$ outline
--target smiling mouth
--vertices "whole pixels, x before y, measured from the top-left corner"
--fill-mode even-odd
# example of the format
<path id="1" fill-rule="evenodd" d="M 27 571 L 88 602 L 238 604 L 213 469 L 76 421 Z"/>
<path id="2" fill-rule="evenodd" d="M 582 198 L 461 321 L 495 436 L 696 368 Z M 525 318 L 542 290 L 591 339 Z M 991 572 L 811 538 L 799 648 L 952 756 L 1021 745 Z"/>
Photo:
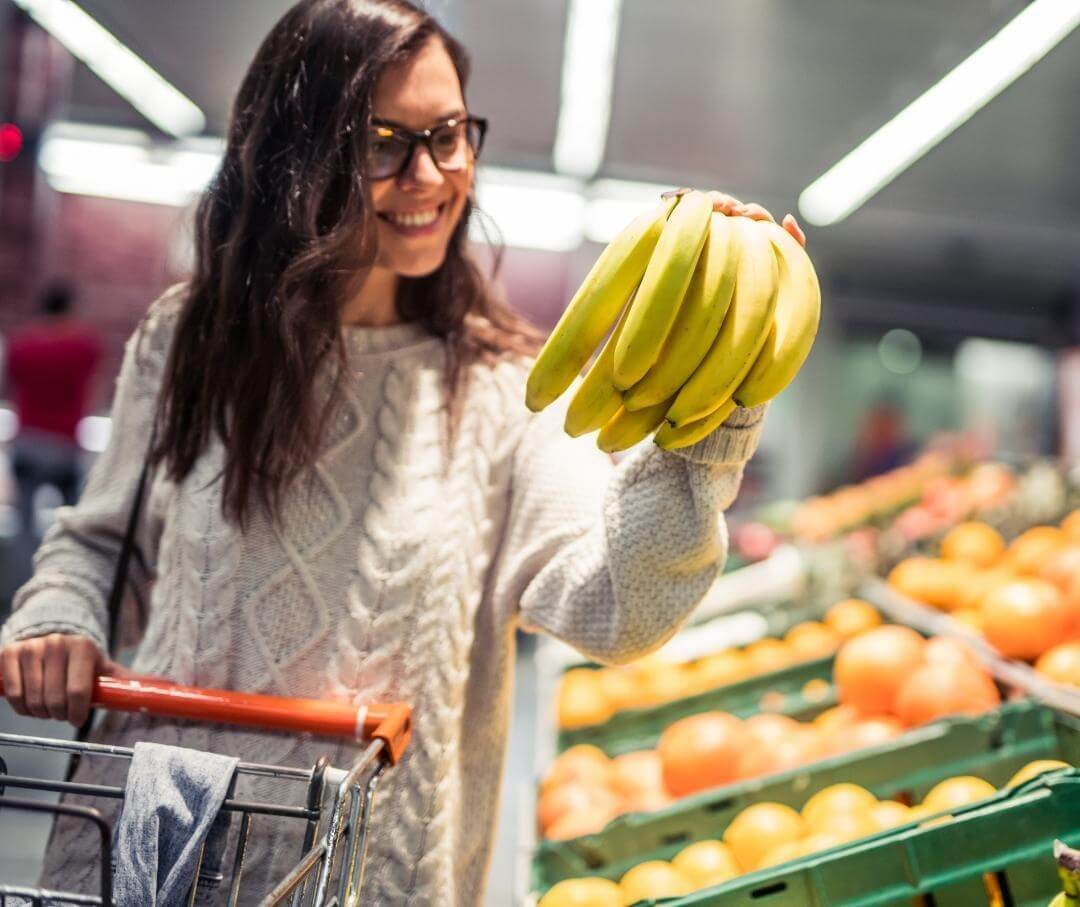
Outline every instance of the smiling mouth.
<path id="1" fill-rule="evenodd" d="M 428 208 L 406 212 L 377 212 L 378 217 L 400 233 L 412 236 L 433 232 L 441 220 L 447 205 L 443 203 Z"/>

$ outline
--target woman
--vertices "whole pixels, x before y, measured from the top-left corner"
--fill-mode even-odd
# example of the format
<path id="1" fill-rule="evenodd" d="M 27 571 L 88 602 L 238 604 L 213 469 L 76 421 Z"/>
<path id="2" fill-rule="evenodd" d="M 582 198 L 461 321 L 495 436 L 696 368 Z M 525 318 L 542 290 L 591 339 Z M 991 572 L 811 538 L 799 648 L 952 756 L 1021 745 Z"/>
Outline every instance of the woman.
<path id="1" fill-rule="evenodd" d="M 531 416 L 521 402 L 534 333 L 494 299 L 465 252 L 475 164 L 484 126 L 466 113 L 466 53 L 436 23 L 405 0 L 304 0 L 285 15 L 260 48 L 236 100 L 223 166 L 199 207 L 197 261 L 192 279 L 155 303 L 127 350 L 114 402 L 112 439 L 77 507 L 60 512 L 3 632 L 3 682 L 17 711 L 79 722 L 86 715 L 91 675 L 104 666 L 105 595 L 153 424 L 159 426 L 152 486 L 137 538 L 136 573 L 156 582 L 133 670 L 189 684 L 301 696 L 407 701 L 414 707 L 415 731 L 409 752 L 381 786 L 364 890 L 371 904 L 479 904 L 491 849 L 511 698 L 514 631 L 518 626 L 553 634 L 600 661 L 638 658 L 670 638 L 722 569 L 726 539 L 720 515 L 736 494 L 744 463 L 756 446 L 762 412 L 739 410 L 713 435 L 686 451 L 641 450 L 615 469 L 589 444 L 563 435 L 559 407 Z M 148 739 L 238 755 L 247 760 L 305 765 L 328 751 L 336 765 L 348 762 L 357 749 L 291 737 L 110 715 L 94 738 L 122 744 Z M 295 823 L 262 823 L 250 847 L 245 875 L 250 893 L 270 887 L 299 856 Z M 50 885 L 92 885 L 89 845 L 59 822 L 46 870 Z M 122 766 L 83 763 L 79 780 L 122 784 Z M 731 213 L 768 214 L 718 197 Z M 237 795 L 260 796 L 257 783 Z"/>

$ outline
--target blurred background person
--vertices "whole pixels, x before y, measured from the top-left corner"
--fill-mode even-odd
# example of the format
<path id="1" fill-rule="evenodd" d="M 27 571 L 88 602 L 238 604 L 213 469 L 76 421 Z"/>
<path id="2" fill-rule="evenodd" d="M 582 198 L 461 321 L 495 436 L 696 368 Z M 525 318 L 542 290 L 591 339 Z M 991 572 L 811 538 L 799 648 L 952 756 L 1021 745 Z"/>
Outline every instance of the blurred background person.
<path id="1" fill-rule="evenodd" d="M 29 577 L 33 553 L 39 540 L 35 503 L 39 489 L 47 485 L 56 489 L 65 505 L 76 503 L 81 475 L 77 426 L 88 412 L 101 352 L 101 343 L 94 328 L 74 315 L 74 293 L 67 284 L 52 284 L 41 295 L 38 318 L 11 333 L 6 344 L 6 386 L 19 424 L 12 451 L 12 469 L 17 484 L 19 528 L 5 573 L 5 608 L 10 592 Z"/>
<path id="2" fill-rule="evenodd" d="M 903 410 L 896 400 L 884 395 L 874 402 L 864 413 L 856 434 L 853 461 L 853 479 L 859 481 L 891 470 L 907 462 L 914 452 L 914 445 L 909 434 Z"/>

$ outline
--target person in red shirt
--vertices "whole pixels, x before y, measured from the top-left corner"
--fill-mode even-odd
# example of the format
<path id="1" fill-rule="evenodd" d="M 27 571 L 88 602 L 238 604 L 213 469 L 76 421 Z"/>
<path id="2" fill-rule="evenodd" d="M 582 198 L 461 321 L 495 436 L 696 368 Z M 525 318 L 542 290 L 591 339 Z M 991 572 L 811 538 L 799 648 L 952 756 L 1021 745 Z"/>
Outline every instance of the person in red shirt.
<path id="1" fill-rule="evenodd" d="M 19 582 L 29 575 L 31 556 L 38 542 L 33 503 L 36 492 L 42 485 L 51 485 L 59 491 L 65 504 L 74 504 L 78 495 L 81 473 L 76 428 L 90 406 L 96 372 L 101 356 L 101 344 L 95 330 L 73 316 L 73 294 L 67 286 L 57 284 L 45 290 L 41 300 L 41 317 L 10 334 L 8 340 L 6 385 L 18 419 L 18 432 L 14 444 L 12 463 L 19 494 L 20 535 L 14 547 L 14 562 L 9 565 L 7 581 Z"/>

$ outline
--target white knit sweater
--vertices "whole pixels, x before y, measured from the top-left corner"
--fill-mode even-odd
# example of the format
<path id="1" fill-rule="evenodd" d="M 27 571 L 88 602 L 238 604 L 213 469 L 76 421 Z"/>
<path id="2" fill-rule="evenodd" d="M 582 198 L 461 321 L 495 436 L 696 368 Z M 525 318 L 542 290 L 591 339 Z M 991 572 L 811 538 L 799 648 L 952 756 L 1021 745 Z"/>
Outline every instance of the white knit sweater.
<path id="1" fill-rule="evenodd" d="M 762 411 L 739 410 L 709 438 L 676 454 L 646 444 L 614 468 L 589 439 L 572 440 L 562 432 L 562 406 L 532 416 L 523 405 L 525 363 L 473 367 L 456 442 L 446 455 L 440 409 L 444 346 L 414 325 L 346 330 L 354 377 L 317 467 L 291 496 L 279 525 L 259 517 L 242 533 L 221 517 L 221 447 L 213 445 L 181 485 L 154 477 L 132 564 L 136 576 L 153 583 L 149 619 L 133 668 L 186 684 L 307 697 L 347 696 L 366 701 L 404 700 L 414 707 L 415 733 L 405 761 L 387 772 L 377 797 L 364 903 L 463 906 L 481 903 L 494 832 L 511 700 L 514 633 L 518 627 L 550 633 L 601 662 L 625 662 L 658 647 L 675 633 L 722 569 L 727 547 L 722 513 L 736 495 L 744 463 L 757 445 Z M 106 594 L 147 444 L 151 414 L 175 321 L 176 293 L 160 299 L 128 346 L 113 406 L 113 434 L 76 507 L 61 510 L 37 556 L 35 576 L 20 592 L 0 643 L 52 632 L 82 633 L 103 644 Z M 95 738 L 128 746 L 144 738 L 238 755 L 243 760 L 309 766 L 322 754 L 346 766 L 358 748 L 316 740 L 112 714 Z M 257 823 L 244 872 L 252 898 L 282 876 L 299 857 L 300 831 L 295 821 L 264 819 Z M 55 830 L 46 869 L 48 885 L 92 888 L 92 836 L 61 821 Z M 85 759 L 78 780 L 123 785 L 123 762 Z M 238 789 L 237 796 L 269 800 L 281 794 L 271 781 L 258 780 Z"/>

